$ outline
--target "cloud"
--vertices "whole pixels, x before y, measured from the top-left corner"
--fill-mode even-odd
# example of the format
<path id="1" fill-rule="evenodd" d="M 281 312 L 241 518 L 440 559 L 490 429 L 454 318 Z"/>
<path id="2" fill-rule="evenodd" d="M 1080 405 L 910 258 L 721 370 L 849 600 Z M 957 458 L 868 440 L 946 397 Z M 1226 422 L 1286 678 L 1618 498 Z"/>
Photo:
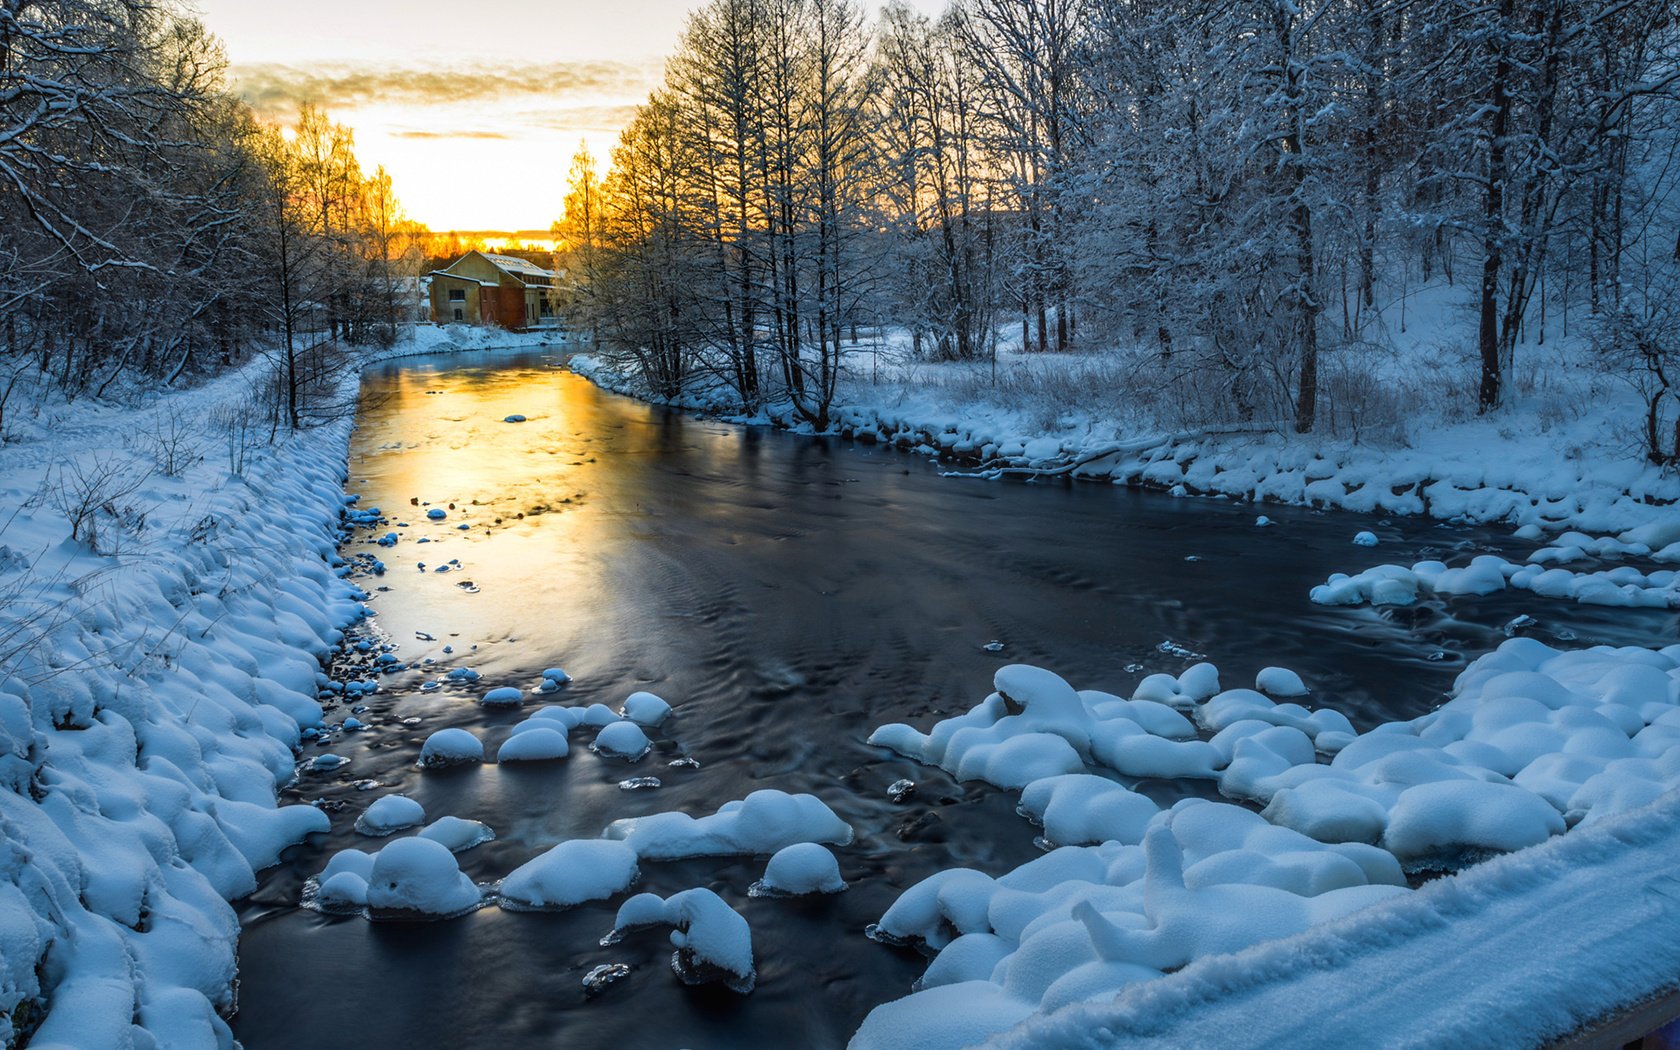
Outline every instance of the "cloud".
<path id="1" fill-rule="evenodd" d="M 661 67 L 656 63 L 589 61 L 542 64 L 469 63 L 451 67 L 356 66 L 342 63 L 237 65 L 233 70 L 236 88 L 260 114 L 277 119 L 292 118 L 301 102 L 311 102 L 330 112 L 374 105 L 437 106 L 546 98 L 638 99 L 657 83 Z"/>
<path id="2" fill-rule="evenodd" d="M 628 103 L 620 105 L 579 106 L 564 106 L 538 111 L 529 111 L 521 114 L 522 122 L 529 126 L 545 130 L 572 131 L 616 132 L 627 126 L 634 117 L 639 103 Z"/>
<path id="3" fill-rule="evenodd" d="M 390 132 L 391 137 L 414 140 L 508 140 L 514 136 L 501 132 L 474 129 L 452 130 L 416 130 L 397 130 Z"/>

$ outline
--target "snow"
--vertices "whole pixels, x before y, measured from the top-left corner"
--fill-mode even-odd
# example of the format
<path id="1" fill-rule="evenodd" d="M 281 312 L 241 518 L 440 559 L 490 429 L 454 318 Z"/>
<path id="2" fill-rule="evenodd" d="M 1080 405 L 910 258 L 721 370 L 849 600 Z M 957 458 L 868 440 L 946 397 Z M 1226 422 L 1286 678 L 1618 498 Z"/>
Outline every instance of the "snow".
<path id="1" fill-rule="evenodd" d="M 368 879 L 367 902 L 371 916 L 387 918 L 449 918 L 475 909 L 483 903 L 483 894 L 470 878 L 460 871 L 450 848 L 427 837 L 396 839 L 376 853 Z"/>
<path id="2" fill-rule="evenodd" d="M 837 860 L 829 850 L 820 844 L 807 842 L 790 845 L 778 850 L 769 860 L 763 877 L 748 889 L 751 896 L 800 896 L 837 893 L 846 889 L 847 885 L 841 875 Z"/>
<path id="3" fill-rule="evenodd" d="M 1256 676 L 1256 689 L 1272 697 L 1295 697 L 1307 695 L 1310 691 L 1297 673 L 1286 668 L 1276 667 L 1268 667 L 1261 670 Z"/>
<path id="4" fill-rule="evenodd" d="M 638 691 L 627 697 L 621 710 L 622 716 L 640 726 L 653 727 L 660 725 L 670 713 L 671 705 L 660 697 L 650 692 Z"/>
<path id="5" fill-rule="evenodd" d="M 1082 845 L 1113 841 L 1132 844 L 1140 843 L 1147 827 L 1159 810 L 1153 801 L 1112 780 L 1085 773 L 1047 777 L 1029 783 L 1021 795 L 1020 812 L 1043 828 L 1045 840 L 1057 845 Z"/>
<path id="6" fill-rule="evenodd" d="M 562 909 L 588 901 L 607 899 L 629 888 L 639 876 L 638 858 L 634 850 L 622 843 L 608 840 L 570 840 L 559 844 L 517 868 L 502 881 L 498 890 L 500 906 L 510 910 Z"/>
<path id="7" fill-rule="evenodd" d="M 361 614 L 358 587 L 340 577 L 337 551 L 350 420 L 342 419 L 247 450 L 238 474 L 230 470 L 229 435 L 214 424 L 219 408 L 244 402 L 255 374 L 241 370 L 190 390 L 153 394 L 121 404 L 85 397 L 70 405 L 44 400 L 37 413 L 10 411 L 0 460 L 0 636 L 8 639 L 0 684 L 0 934 L 0 1045 L 14 1041 L 14 1020 L 32 1013 L 42 1021 L 33 1046 L 226 1045 L 231 1041 L 217 1012 L 232 1009 L 237 924 L 227 901 L 254 891 L 257 871 L 277 862 L 282 850 L 331 825 L 328 814 L 310 806 L 276 806 L 276 791 L 295 776 L 321 779 L 343 764 L 317 751 L 296 767 L 301 731 L 322 725 L 316 685 L 321 662 Z M 133 489 L 121 498 L 129 513 L 94 512 L 95 531 L 72 541 L 70 519 L 49 500 L 35 499 L 69 471 L 112 471 Z M 173 419 L 197 452 L 165 473 L 140 436 Z"/>
<path id="8" fill-rule="evenodd" d="M 362 834 L 374 837 L 388 836 L 398 831 L 420 825 L 425 819 L 424 809 L 419 802 L 400 794 L 391 794 L 380 798 L 373 802 L 356 821 L 355 830 Z"/>
<path id="9" fill-rule="evenodd" d="M 446 815 L 426 826 L 418 833 L 419 837 L 439 843 L 453 853 L 459 853 L 494 839 L 495 835 L 493 829 L 479 821 Z"/>
<path id="10" fill-rule="evenodd" d="M 551 723 L 547 726 L 534 722 L 521 723 L 517 730 L 525 730 L 528 725 L 529 731 L 517 731 L 502 744 L 497 753 L 497 763 L 557 760 L 568 756 L 569 744 L 563 723 L 552 720 L 543 720 Z"/>
<path id="11" fill-rule="evenodd" d="M 605 838 L 623 841 L 643 860 L 674 860 L 688 857 L 769 854 L 796 843 L 813 842 L 846 845 L 852 840 L 852 829 L 815 795 L 791 794 L 774 789 L 760 789 L 743 799 L 727 802 L 711 815 L 695 818 L 679 811 L 615 820 L 603 832 Z"/>
<path id="12" fill-rule="evenodd" d="M 859 1045 L 955 1045 L 1038 1015 L 1029 1032 L 997 1035 L 1004 1045 L 1088 1045 L 1097 1032 L 1151 1025 L 1167 1045 L 1219 1045 L 1219 1031 L 1300 1036 L 1290 1003 L 1333 1009 L 1339 1023 L 1312 1038 L 1366 1043 L 1402 1028 L 1423 1043 L 1457 1046 L 1493 1029 L 1523 1044 L 1546 1042 L 1606 1008 L 1660 991 L 1680 966 L 1680 927 L 1664 907 L 1678 832 L 1680 649 L 1558 651 L 1518 638 L 1466 668 L 1448 705 L 1422 718 L 1359 734 L 1332 710 L 1278 702 L 1296 695 L 1259 680 L 1256 690 L 1223 690 L 1211 663 L 1144 680 L 1129 699 L 1073 688 L 1049 672 L 1012 665 L 977 709 L 928 730 L 884 726 L 870 739 L 958 773 L 1022 789 L 1022 807 L 1055 849 L 1003 876 L 956 869 L 906 892 L 881 922 L 941 950 L 914 996 L 870 1015 Z M 108 522 L 102 543 L 70 543 L 64 516 L 28 499 L 52 465 L 123 447 L 139 410 L 86 402 L 30 421 L 0 451 L 0 493 L 20 510 L 0 530 L 0 632 L 53 612 L 0 682 L 0 1042 L 25 1000 L 46 1010 L 32 1045 L 227 1045 L 237 925 L 226 901 L 252 891 L 256 871 L 332 819 L 314 807 L 274 807 L 276 789 L 295 775 L 318 782 L 336 771 L 321 751 L 297 767 L 299 733 L 319 726 L 318 662 L 359 614 L 356 590 L 333 571 L 346 421 L 258 450 L 238 478 L 210 454 L 180 476 L 145 480 L 145 525 Z M 1593 452 L 1560 466 L 1555 451 L 1460 465 L 1431 434 L 1409 453 L 1325 444 L 1308 455 L 1285 440 L 1174 439 L 1090 462 L 1092 475 L 1236 495 L 1517 524 L 1550 544 L 1530 558 L 1393 566 L 1343 591 L 1362 601 L 1509 590 L 1606 605 L 1674 605 L 1675 576 L 1659 566 L 1680 562 L 1673 481 L 1636 470 L 1603 471 Z M 312 907 L 438 917 L 478 907 L 484 898 L 450 853 L 489 834 L 483 824 L 447 817 L 372 854 L 344 849 L 312 883 Z M 852 830 L 816 797 L 761 790 L 708 816 L 669 813 L 615 822 L 595 845 L 641 860 L 738 853 L 771 854 L 766 882 L 788 846 L 850 840 Z M 678 973 L 742 976 L 753 969 L 746 922 L 707 890 L 636 906 L 679 929 Z M 957 420 L 916 442 L 940 449 L 981 448 L 1051 467 L 1090 453 L 1107 436 L 981 434 Z M 537 711 L 502 746 L 542 751 L 582 724 L 623 735 L 660 724 L 625 701 L 623 717 L 601 704 Z M 1265 806 L 1264 817 L 1236 806 L 1194 801 L 1162 811 L 1112 778 L 1197 775 Z M 240 396 L 244 376 L 165 398 L 191 418 Z M 427 739 L 432 761 L 482 761 L 483 744 L 469 732 L 448 729 Z M 1400 866 L 1449 866 L 1516 849 L 1407 894 L 1395 888 Z M 1546 948 L 1571 962 L 1568 975 L 1507 964 Z M 1494 1029 L 1461 1007 L 1471 985 L 1500 1007 Z M 555 878 L 603 875 L 604 865 L 556 865 Z M 1584 558 L 1631 563 L 1581 573 Z"/>
<path id="13" fill-rule="evenodd" d="M 1006 1032 L 986 1045 L 1005 1050 L 1095 1050 L 1099 1047 L 1170 1047 L 1244 1044 L 1325 1048 L 1393 1043 L 1398 1032 L 1414 1046 L 1534 1046 L 1551 1044 L 1614 1009 L 1667 992 L 1680 965 L 1680 918 L 1667 903 L 1680 853 L 1680 793 L 1670 793 L 1644 808 L 1431 882 L 1416 891 L 1296 935 L 1225 956 L 1203 958 L 1160 980 L 1126 987 L 1112 1001 L 1071 1007 Z M 1334 1024 L 1302 1025 L 1302 1004 Z M 1567 960 L 1567 965 L 1512 965 L 1515 959 Z"/>
<path id="14" fill-rule="evenodd" d="M 1625 815 L 1680 794 L 1680 645 L 1658 650 L 1603 647 L 1561 651 L 1529 638 L 1513 638 L 1462 671 L 1449 701 L 1427 715 L 1357 733 L 1339 712 L 1274 701 L 1256 690 L 1230 689 L 1189 703 L 1198 724 L 1213 734 L 1211 767 L 1223 795 L 1263 803 L 1265 811 L 1189 798 L 1166 810 L 1112 778 L 1128 760 L 1105 742 L 1118 724 L 1132 727 L 1121 739 L 1168 740 L 1119 715 L 1123 700 L 1093 691 L 1077 692 L 1047 670 L 1017 667 L 999 669 L 995 693 L 975 709 L 920 732 L 908 726 L 885 726 L 869 739 L 924 761 L 965 766 L 977 749 L 987 749 L 1000 787 L 1023 781 L 1020 812 L 1044 828 L 1045 855 L 999 877 L 965 867 L 941 871 L 904 891 L 869 931 L 880 941 L 920 944 L 938 954 L 907 998 L 878 1007 L 859 1030 L 852 1047 L 955 1048 L 1006 1030 L 1023 1020 L 1084 1002 L 1125 1001 L 1177 971 L 1189 972 L 1358 913 L 1407 908 L 1404 870 L 1460 871 L 1429 884 L 1432 893 L 1496 864 L 1510 864 L 1607 826 L 1626 829 Z M 1032 779 L 1034 755 L 1005 750 L 1011 740 L 1059 739 L 1085 761 L 1081 770 Z M 1130 704 L 1186 701 L 1182 680 L 1158 674 L 1143 680 Z M 1306 692 L 1298 677 L 1283 668 L 1266 668 L 1256 684 L 1285 695 Z M 1218 984 L 1244 972 L 1221 961 L 1202 997 L 1204 1007 Z M 1217 687 L 1216 669 L 1197 670 L 1198 694 Z M 1634 1000 L 1619 993 L 1592 998 L 1602 1011 Z"/>
<path id="15" fill-rule="evenodd" d="M 663 899 L 653 894 L 641 894 L 626 901 L 618 913 L 612 937 L 617 938 L 626 930 L 649 925 L 672 925 L 671 943 L 677 948 L 671 959 L 672 968 L 685 983 L 698 984 L 719 981 L 742 995 L 751 991 L 756 979 L 750 929 L 746 921 L 712 890 L 698 888 L 683 891 Z"/>
<path id="16" fill-rule="evenodd" d="M 519 706 L 524 702 L 524 692 L 516 687 L 500 687 L 487 691 L 480 699 L 480 704 L 487 707 L 498 707 Z"/>
<path id="17" fill-rule="evenodd" d="M 1142 845 L 1109 842 L 1097 847 L 1061 847 L 996 879 L 974 870 L 954 869 L 936 874 L 904 892 L 871 932 L 892 943 L 919 942 L 940 952 L 911 996 L 875 1009 L 850 1044 L 859 1050 L 905 1047 L 920 1050 L 966 1046 L 985 1035 L 1008 1028 L 1032 1013 L 1091 998 L 1106 998 L 1132 983 L 1156 980 L 1198 958 L 1227 954 L 1358 910 L 1388 897 L 1406 894 L 1398 865 L 1371 847 L 1326 846 L 1267 825 L 1263 818 L 1233 805 L 1188 800 L 1150 819 Z M 963 1018 L 989 1018 L 984 1032 Z"/>
<path id="18" fill-rule="evenodd" d="M 1354 537 L 1352 541 L 1354 545 L 1365 547 L 1373 547 L 1378 545 L 1378 538 L 1375 533 L 1368 531 L 1359 531 Z"/>
<path id="19" fill-rule="evenodd" d="M 1355 575 L 1333 574 L 1326 583 L 1313 588 L 1310 597 L 1315 603 L 1329 605 L 1410 605 L 1422 595 L 1484 595 L 1511 589 L 1529 591 L 1540 597 L 1571 600 L 1583 604 L 1636 608 L 1680 608 L 1680 572 L 1666 569 L 1645 573 L 1629 565 L 1606 571 L 1575 572 L 1557 565 L 1583 555 L 1581 547 L 1545 548 L 1532 556 L 1527 564 L 1518 564 L 1494 555 L 1478 555 L 1467 566 L 1449 567 L 1441 561 L 1420 561 L 1408 567 L 1392 564 L 1379 565 Z M 1555 553 L 1559 550 L 1571 552 L 1571 557 Z"/>
<path id="20" fill-rule="evenodd" d="M 601 728 L 590 748 L 603 755 L 635 762 L 645 756 L 651 747 L 650 741 L 639 725 L 631 721 L 626 720 L 613 722 Z"/>
<path id="21" fill-rule="evenodd" d="M 1640 460 L 1630 421 L 1641 418 L 1642 406 L 1630 390 L 1607 390 L 1588 361 L 1590 353 L 1581 337 L 1520 350 L 1549 388 L 1520 395 L 1513 387 L 1499 412 L 1471 415 L 1459 392 L 1444 393 L 1438 368 L 1449 355 L 1440 326 L 1417 323 L 1418 303 L 1442 318 L 1461 310 L 1462 289 L 1438 284 L 1408 291 L 1410 322 L 1397 331 L 1380 321 L 1372 336 L 1399 349 L 1379 356 L 1378 382 L 1398 390 L 1428 388 L 1431 394 L 1397 403 L 1393 434 L 1336 433 L 1336 422 L 1321 417 L 1318 432 L 1298 436 L 1283 422 L 1234 423 L 1202 414 L 1185 417 L 1106 392 L 1131 381 L 1136 358 L 1102 351 L 1044 355 L 1000 344 L 996 360 L 936 363 L 911 354 L 907 332 L 885 329 L 845 363 L 831 411 L 831 432 L 941 458 L 963 477 L 1058 476 L 1154 488 L 1173 493 L 1343 509 L 1364 514 L 1403 515 L 1535 527 L 1537 535 L 1569 529 L 1623 533 L 1648 528 L 1636 538 L 1654 551 L 1680 540 L 1664 520 L 1680 500 L 1680 476 Z M 744 422 L 810 431 L 787 402 L 769 403 L 747 418 L 708 372 L 670 402 Z M 655 401 L 633 375 L 634 365 L 578 353 L 568 363 L 573 371 L 610 390 Z M 1092 372 L 1113 375 L 1112 383 L 1092 382 Z M 1095 395 L 1084 399 L 1065 393 L 1083 387 Z"/>
<path id="22" fill-rule="evenodd" d="M 436 731 L 428 736 L 423 745 L 418 763 L 422 768 L 433 769 L 462 764 L 483 762 L 484 751 L 482 742 L 470 732 L 464 729 L 452 727 Z"/>
<path id="23" fill-rule="evenodd" d="M 238 924 L 227 901 L 253 892 L 257 873 L 307 836 L 328 831 L 334 819 L 312 806 L 276 806 L 277 790 L 297 776 L 309 782 L 342 774 L 317 751 L 298 763 L 299 739 L 322 725 L 320 663 L 363 614 L 360 589 L 340 576 L 340 521 L 366 515 L 347 503 L 342 489 L 352 421 L 346 417 L 244 448 L 216 420 L 243 403 L 273 364 L 261 360 L 186 391 L 131 391 L 120 400 L 44 398 L 30 410 L 12 400 L 0 454 L 0 636 L 8 639 L 0 673 L 0 1046 L 16 1040 L 15 1021 L 33 1014 L 41 1023 L 31 1046 L 232 1046 L 222 1014 L 232 1010 Z M 36 493 L 50 491 L 68 471 L 111 472 L 133 486 L 118 513 L 96 510 L 94 532 L 72 541 L 69 517 Z M 332 872 L 322 900 L 363 908 L 369 867 Z M 386 354 L 436 352 L 481 338 L 427 327 Z M 169 470 L 142 437 L 164 427 L 184 435 L 183 454 Z M 340 397 L 353 395 L 359 376 L 346 375 Z"/>

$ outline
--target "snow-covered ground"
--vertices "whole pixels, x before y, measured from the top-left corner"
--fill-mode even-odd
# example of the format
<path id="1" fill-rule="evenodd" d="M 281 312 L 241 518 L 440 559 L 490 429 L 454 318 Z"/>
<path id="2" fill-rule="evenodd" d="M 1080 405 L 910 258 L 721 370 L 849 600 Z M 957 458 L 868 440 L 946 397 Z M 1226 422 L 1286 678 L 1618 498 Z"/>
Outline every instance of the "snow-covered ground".
<path id="1" fill-rule="evenodd" d="M 1426 716 L 1352 736 L 1337 715 L 1299 705 L 1300 680 L 1269 667 L 1254 688 L 1223 688 L 1211 664 L 1143 680 L 1131 700 L 1074 688 L 1046 670 L 1014 664 L 997 672 L 995 693 L 966 714 L 944 719 L 924 734 L 902 724 L 880 727 L 870 741 L 969 778 L 1022 790 L 1021 813 L 1043 827 L 1046 855 L 998 877 L 963 867 L 939 872 L 905 891 L 871 931 L 881 941 L 918 944 L 937 954 L 911 995 L 875 1009 L 853 1039 L 853 1050 L 957 1050 L 989 1039 L 1014 1047 L 1105 1047 L 1121 1045 L 1540 1045 L 1673 985 L 1679 964 L 1680 912 L 1671 907 L 1670 867 L 1680 848 L 1680 648 L 1558 650 L 1518 637 L 1476 661 L 1459 676 L 1452 701 Z M 1266 804 L 1260 814 L 1237 804 L 1188 799 L 1163 811 L 1114 776 L 1215 778 L 1224 796 Z M 1445 870 L 1459 872 L 1409 891 L 1402 872 Z M 1188 712 L 1212 740 L 1201 740 L 1174 707 Z"/>
<path id="2" fill-rule="evenodd" d="M 1041 828 L 1047 855 L 1010 872 L 945 871 L 909 889 L 882 915 L 874 935 L 938 953 L 913 995 L 878 1008 L 855 1037 L 857 1048 L 1058 1047 L 1306 1042 L 1300 1010 L 1334 1012 L 1317 1043 L 1526 1044 L 1548 1040 L 1673 983 L 1680 929 L 1667 870 L 1680 855 L 1680 647 L 1563 652 L 1520 638 L 1471 664 L 1440 711 L 1359 734 L 1289 670 L 1269 667 L 1250 688 L 1223 683 L 1211 664 L 1143 680 L 1130 698 L 1074 689 L 1048 671 L 1014 664 L 975 710 L 928 727 L 880 726 L 870 742 L 1021 795 L 1021 813 Z M 248 372 L 189 391 L 116 403 L 51 404 L 8 425 L 0 469 L 0 1045 L 31 1029 L 31 1047 L 227 1047 L 238 927 L 230 906 L 285 847 L 328 825 L 320 809 L 275 806 L 276 790 L 294 775 L 298 737 L 320 723 L 321 662 L 364 608 L 338 560 L 348 417 L 268 445 L 222 408 L 246 403 Z M 1493 485 L 1480 457 L 1278 437 L 1154 436 L 986 406 L 907 379 L 843 414 L 847 428 L 973 460 L 1185 486 L 1187 490 L 1618 532 L 1619 540 L 1564 534 L 1525 564 L 1388 566 L 1329 582 L 1322 598 L 1346 603 L 1525 586 L 1538 594 L 1632 605 L 1666 603 L 1675 586 L 1669 570 L 1576 574 L 1562 567 L 1583 557 L 1672 561 L 1671 478 L 1609 470 L 1606 443 L 1566 470 L 1514 453 Z M 454 858 L 495 833 L 388 795 L 361 815 L 371 851 L 341 850 L 309 886 L 306 903 L 324 910 L 445 919 L 494 903 L 510 911 L 563 908 L 629 893 L 644 864 L 725 853 L 768 857 L 757 893 L 800 894 L 844 890 L 830 846 L 844 853 L 852 830 L 818 797 L 761 790 L 700 817 L 673 811 L 613 823 L 599 838 L 564 841 L 493 884 L 474 885 Z M 747 922 L 709 889 L 625 898 L 612 937 L 645 925 L 673 926 L 677 975 L 750 990 L 756 967 Z M 496 761 L 562 761 L 575 731 L 632 767 L 671 708 L 638 692 L 622 708 L 542 705 L 501 746 Z M 1134 777 L 1201 778 L 1248 805 L 1192 800 L 1163 810 L 1119 781 Z M 481 332 L 427 328 L 391 356 L 522 342 Z M 433 761 L 484 761 L 478 737 L 448 729 L 426 744 Z M 535 688 L 485 691 L 487 705 L 554 700 L 566 673 L 554 668 Z M 1408 890 L 1405 871 L 1469 865 L 1457 874 Z M 1396 473 L 1412 455 L 1429 470 L 1408 496 Z M 1465 422 L 1461 442 L 1486 441 L 1499 423 Z M 1582 490 L 1561 500 L 1546 494 L 1574 477 Z"/>
<path id="3" fill-rule="evenodd" d="M 226 1047 L 233 1039 L 221 1016 L 232 1007 L 237 923 L 228 902 L 256 888 L 255 873 L 304 836 L 327 828 L 327 815 L 310 806 L 276 807 L 276 788 L 292 779 L 299 732 L 320 722 L 321 661 L 362 612 L 358 590 L 336 572 L 349 415 L 273 442 L 249 406 L 263 361 L 195 389 L 74 401 L 24 391 L 11 401 L 0 457 L 0 1046 L 33 1029 L 31 1047 Z M 507 335 L 428 327 L 379 357 L 503 345 Z M 346 375 L 338 400 L 352 404 L 358 376 Z"/>
<path id="4" fill-rule="evenodd" d="M 1464 288 L 1413 289 L 1406 304 L 1391 304 L 1388 330 L 1368 330 L 1357 344 L 1324 354 L 1319 432 L 1299 437 L 1283 422 L 1237 422 L 1227 399 L 1203 376 L 1178 380 L 1149 355 L 1111 353 L 1021 354 L 1002 341 L 995 362 L 935 363 L 914 359 L 902 332 L 869 333 L 847 359 L 835 400 L 833 432 L 940 456 L 966 475 L 1059 474 L 1155 487 L 1181 495 L 1209 495 L 1383 513 L 1605 533 L 1623 532 L 1679 512 L 1680 478 L 1643 462 L 1635 430 L 1643 409 L 1627 385 L 1595 369 L 1580 336 L 1519 345 L 1503 408 L 1485 417 L 1474 414 L 1473 361 L 1465 343 Z M 573 356 L 573 370 L 618 393 L 643 394 L 630 371 L 593 353 Z M 674 404 L 728 416 L 734 410 L 726 393 L 702 378 Z M 772 403 L 748 421 L 807 430 L 787 403 Z"/>

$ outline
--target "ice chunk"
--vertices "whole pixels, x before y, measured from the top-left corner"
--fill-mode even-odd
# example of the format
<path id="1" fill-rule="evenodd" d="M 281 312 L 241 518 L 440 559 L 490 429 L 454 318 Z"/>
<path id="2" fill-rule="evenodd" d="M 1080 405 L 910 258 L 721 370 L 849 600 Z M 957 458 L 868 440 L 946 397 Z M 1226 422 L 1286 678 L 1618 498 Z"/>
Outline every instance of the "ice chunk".
<path id="1" fill-rule="evenodd" d="M 632 971 L 628 964 L 617 963 L 595 965 L 582 979 L 586 997 L 591 998 L 602 993 L 611 984 L 628 976 Z"/>
<path id="2" fill-rule="evenodd" d="M 1367 531 L 1359 531 L 1355 536 L 1352 541 L 1354 545 L 1365 547 L 1373 547 L 1379 544 L 1378 538 L 1373 532 Z"/>

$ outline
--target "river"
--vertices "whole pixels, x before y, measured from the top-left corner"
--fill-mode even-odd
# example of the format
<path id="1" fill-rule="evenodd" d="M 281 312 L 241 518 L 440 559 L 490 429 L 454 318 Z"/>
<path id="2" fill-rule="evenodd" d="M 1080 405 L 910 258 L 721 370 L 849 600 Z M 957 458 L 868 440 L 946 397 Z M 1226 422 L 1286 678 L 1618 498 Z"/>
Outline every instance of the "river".
<path id="1" fill-rule="evenodd" d="M 862 935 L 902 889 L 940 868 L 965 865 L 996 873 L 1036 856 L 1033 827 L 1014 814 L 1014 796 L 915 765 L 863 743 L 875 725 L 898 720 L 925 727 L 982 700 L 1000 663 L 1040 663 L 1082 687 L 1127 694 L 1144 673 L 1182 670 L 1192 659 L 1161 649 L 1166 642 L 1218 663 L 1225 686 L 1250 685 L 1260 667 L 1287 665 L 1360 728 L 1432 709 L 1468 660 L 1496 645 L 1515 616 L 1535 616 L 1534 636 L 1568 643 L 1667 644 L 1676 632 L 1676 614 L 1593 609 L 1512 593 L 1383 611 L 1312 606 L 1307 592 L 1331 572 L 1495 549 L 1519 558 L 1533 548 L 1500 531 L 1267 505 L 1271 527 L 1256 528 L 1256 507 L 1096 485 L 939 479 L 937 463 L 888 448 L 705 421 L 604 393 L 563 369 L 558 353 L 498 353 L 401 360 L 370 371 L 364 384 L 348 489 L 408 525 L 389 549 L 360 534 L 345 553 L 378 555 L 389 571 L 369 579 L 375 629 L 397 643 L 401 659 L 471 666 L 484 676 L 473 689 L 418 690 L 436 668 L 389 674 L 358 717 L 373 727 L 331 743 L 351 764 L 331 774 L 305 773 L 285 797 L 343 803 L 330 834 L 292 850 L 240 907 L 243 928 L 237 1037 L 249 1048 L 584 1047 L 839 1048 L 874 1004 L 906 994 L 926 961 Z M 431 819 L 448 813 L 490 823 L 498 838 L 459 856 L 464 872 L 489 883 L 563 838 L 596 836 L 611 819 L 674 809 L 700 814 L 763 786 L 817 794 L 856 829 L 856 842 L 837 851 L 849 891 L 809 902 L 746 897 L 765 857 L 644 864 L 642 890 L 713 887 L 750 920 L 760 977 L 751 996 L 678 983 L 662 933 L 641 932 L 603 949 L 617 901 L 551 915 L 488 909 L 438 923 L 373 923 L 299 909 L 300 888 L 337 848 L 379 846 L 349 827 L 370 800 L 397 789 L 421 801 Z M 472 701 L 484 688 L 533 685 L 543 668 L 559 665 L 575 679 L 553 702 L 619 704 L 633 689 L 653 690 L 676 706 L 649 756 L 634 767 L 591 754 L 579 732 L 565 762 L 420 773 L 413 765 L 427 732 L 460 725 L 484 737 L 490 755 L 522 713 L 487 711 Z M 579 984 L 585 971 L 605 962 L 629 963 L 632 973 L 591 1000 Z M 1207 785 L 1146 783 L 1159 802 L 1208 791 Z M 884 789 L 903 776 L 921 785 L 912 800 L 894 805 Z M 657 775 L 660 789 L 621 791 L 621 779 Z M 1350 543 L 1365 528 L 1382 539 L 1374 550 Z M 425 502 L 450 515 L 429 524 Z M 686 754 L 699 768 L 667 765 Z"/>

